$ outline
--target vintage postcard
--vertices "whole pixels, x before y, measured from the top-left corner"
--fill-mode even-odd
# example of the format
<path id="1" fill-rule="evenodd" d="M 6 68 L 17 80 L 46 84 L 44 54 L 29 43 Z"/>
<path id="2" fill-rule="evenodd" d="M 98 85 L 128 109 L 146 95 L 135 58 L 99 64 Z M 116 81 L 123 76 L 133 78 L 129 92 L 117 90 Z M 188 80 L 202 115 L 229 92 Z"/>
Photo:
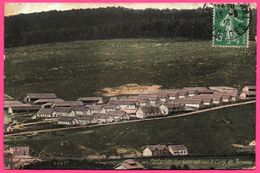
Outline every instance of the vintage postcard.
<path id="1" fill-rule="evenodd" d="M 4 153 L 4 170 L 154 170 L 247 170 L 256 168 L 256 38 L 257 3 L 251 3 L 114 3 L 59 3 L 5 2 L 4 7 Z"/>

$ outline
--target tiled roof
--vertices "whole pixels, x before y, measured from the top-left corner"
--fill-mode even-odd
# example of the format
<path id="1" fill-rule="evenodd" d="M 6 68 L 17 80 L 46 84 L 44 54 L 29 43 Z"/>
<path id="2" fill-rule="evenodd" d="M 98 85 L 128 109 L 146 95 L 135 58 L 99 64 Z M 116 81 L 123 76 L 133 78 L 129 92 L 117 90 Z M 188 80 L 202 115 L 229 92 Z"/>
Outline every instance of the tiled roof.
<path id="1" fill-rule="evenodd" d="M 213 101 L 217 101 L 221 99 L 223 97 L 221 95 L 213 94 L 203 94 L 201 95 L 197 95 L 192 97 L 192 98 L 196 98 L 204 100 L 212 99 Z"/>
<path id="2" fill-rule="evenodd" d="M 24 105 L 22 102 L 13 100 L 11 101 L 6 101 L 5 99 L 4 104 L 5 109 L 6 108 L 12 106 Z"/>
<path id="3" fill-rule="evenodd" d="M 160 151 L 164 150 L 168 150 L 168 149 L 166 145 L 162 145 L 158 144 L 159 145 L 149 145 L 145 148 L 148 148 L 152 151 L 159 150 Z"/>
<path id="4" fill-rule="evenodd" d="M 73 109 L 70 107 L 56 107 L 55 110 L 55 112 L 64 113 L 68 113 Z"/>
<path id="5" fill-rule="evenodd" d="M 53 108 L 42 108 L 36 113 L 39 114 L 52 114 L 53 113 L 55 109 Z"/>
<path id="6" fill-rule="evenodd" d="M 17 105 L 9 106 L 13 109 L 11 110 L 18 110 L 16 111 L 23 110 L 39 110 L 41 107 L 38 105 L 23 104 L 21 105 Z"/>
<path id="7" fill-rule="evenodd" d="M 144 169 L 144 166 L 142 165 L 138 162 L 132 159 L 127 159 L 129 160 L 126 160 L 116 166 L 117 167 L 121 166 L 125 168 L 126 169 L 133 170 Z"/>
<path id="8" fill-rule="evenodd" d="M 87 108 L 91 110 L 98 110 L 102 108 L 104 106 L 100 105 L 86 105 L 86 109 Z"/>
<path id="9" fill-rule="evenodd" d="M 174 151 L 183 150 L 187 150 L 187 147 L 183 145 L 169 145 L 168 148 L 170 148 Z"/>
<path id="10" fill-rule="evenodd" d="M 176 103 L 185 104 L 200 104 L 202 102 L 203 104 L 203 100 L 201 99 L 192 99 L 190 96 L 189 98 L 179 99 L 175 101 Z"/>
<path id="11" fill-rule="evenodd" d="M 105 105 L 101 105 L 106 109 L 115 109 L 119 106 L 118 105 L 106 104 Z"/>
<path id="12" fill-rule="evenodd" d="M 56 107 L 60 107 L 67 106 L 65 107 L 72 106 L 79 106 L 84 104 L 80 101 L 62 101 L 60 102 L 55 102 L 53 105 Z"/>
<path id="13" fill-rule="evenodd" d="M 35 101 L 34 100 L 34 104 L 41 103 L 47 103 L 50 102 L 48 103 L 59 102 L 64 102 L 64 100 L 62 99 L 39 99 Z"/>
<path id="14" fill-rule="evenodd" d="M 78 105 L 80 106 L 73 106 L 72 109 L 74 111 L 85 111 L 86 109 L 87 108 L 83 105 Z"/>

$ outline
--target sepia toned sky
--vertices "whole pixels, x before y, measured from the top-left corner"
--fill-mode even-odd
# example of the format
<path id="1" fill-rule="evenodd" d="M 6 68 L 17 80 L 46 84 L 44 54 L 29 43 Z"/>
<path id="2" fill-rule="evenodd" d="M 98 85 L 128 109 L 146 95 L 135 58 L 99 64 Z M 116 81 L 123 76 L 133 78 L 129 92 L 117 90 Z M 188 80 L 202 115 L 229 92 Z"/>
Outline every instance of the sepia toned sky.
<path id="1" fill-rule="evenodd" d="M 160 9 L 195 9 L 201 7 L 203 7 L 204 3 L 190 3 L 186 4 L 182 3 L 173 3 L 175 4 L 167 3 L 6 3 L 5 6 L 5 16 L 15 15 L 23 13 L 23 14 L 30 13 L 46 11 L 55 10 L 63 10 L 80 9 L 93 8 L 118 6 L 135 9 L 155 8 Z"/>

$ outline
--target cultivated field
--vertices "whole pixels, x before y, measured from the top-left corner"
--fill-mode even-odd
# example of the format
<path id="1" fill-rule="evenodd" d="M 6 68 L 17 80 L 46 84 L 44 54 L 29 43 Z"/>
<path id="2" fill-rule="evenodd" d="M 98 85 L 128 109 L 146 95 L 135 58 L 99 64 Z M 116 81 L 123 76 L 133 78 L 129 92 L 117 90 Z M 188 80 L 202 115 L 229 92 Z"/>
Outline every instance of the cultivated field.
<path id="1" fill-rule="evenodd" d="M 255 84 L 255 66 L 256 64 L 255 43 L 251 42 L 249 49 L 215 48 L 211 48 L 211 41 L 177 42 L 173 40 L 161 39 L 118 39 L 114 40 L 80 41 L 65 43 L 56 43 L 6 49 L 5 70 L 5 93 L 9 94 L 17 98 L 24 96 L 28 92 L 55 92 L 59 97 L 67 99 L 75 99 L 81 96 L 91 96 L 101 89 L 107 87 L 116 87 L 130 83 L 137 83 L 141 85 L 152 84 L 157 84 L 167 88 L 173 87 L 222 85 L 240 87 L 247 83 L 251 84 Z"/>

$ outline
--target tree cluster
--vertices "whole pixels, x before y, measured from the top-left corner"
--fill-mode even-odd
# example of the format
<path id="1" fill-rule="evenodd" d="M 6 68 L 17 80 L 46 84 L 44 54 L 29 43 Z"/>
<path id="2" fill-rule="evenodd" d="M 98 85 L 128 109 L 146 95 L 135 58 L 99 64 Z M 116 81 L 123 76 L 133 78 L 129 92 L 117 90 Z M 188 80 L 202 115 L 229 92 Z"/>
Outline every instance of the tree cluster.
<path id="1" fill-rule="evenodd" d="M 5 47 L 12 47 L 26 45 L 46 43 L 57 42 L 62 42 L 78 40 L 112 39 L 119 38 L 183 38 L 191 40 L 193 39 L 208 40 L 212 39 L 212 18 L 213 13 L 211 8 L 202 9 L 186 10 L 166 9 L 162 10 L 154 9 L 136 10 L 119 7 L 107 7 L 109 8 L 88 9 L 61 11 L 54 11 L 26 14 L 22 14 L 14 16 L 5 17 Z M 250 30 L 251 39 L 254 39 L 256 31 L 255 24 L 256 12 L 253 11 Z"/>

